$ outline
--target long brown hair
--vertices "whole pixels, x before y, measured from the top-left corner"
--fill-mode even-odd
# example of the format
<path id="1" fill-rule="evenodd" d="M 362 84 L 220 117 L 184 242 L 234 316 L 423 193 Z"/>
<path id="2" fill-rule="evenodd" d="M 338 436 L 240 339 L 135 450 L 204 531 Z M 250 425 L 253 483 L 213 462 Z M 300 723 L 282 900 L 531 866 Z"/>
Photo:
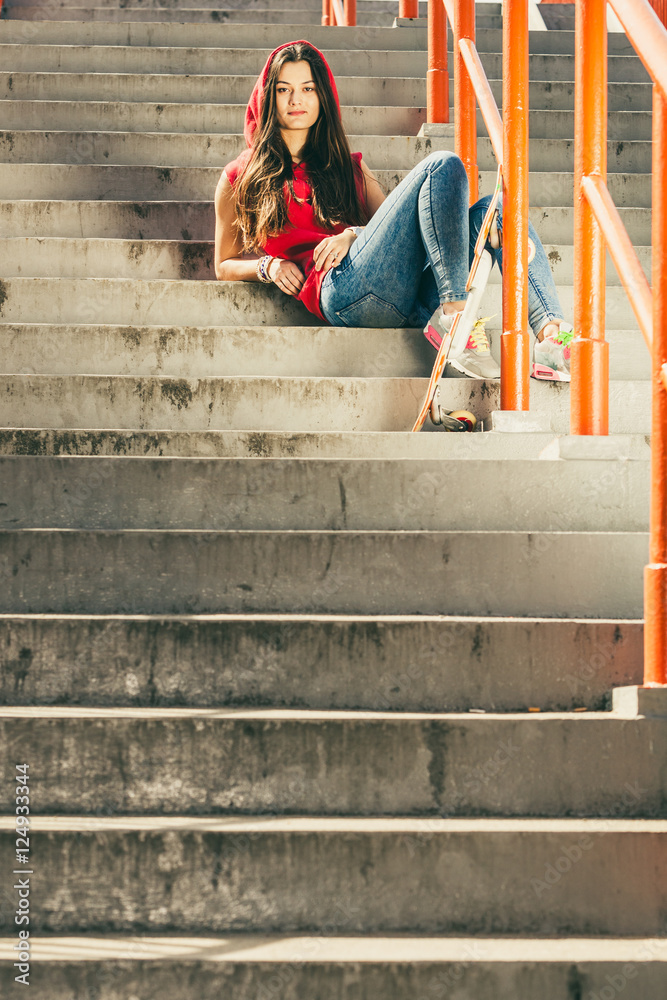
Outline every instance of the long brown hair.
<path id="1" fill-rule="evenodd" d="M 306 162 L 312 191 L 312 204 L 316 220 L 323 229 L 331 229 L 340 224 L 364 224 L 369 220 L 356 190 L 355 171 L 362 171 L 352 159 L 348 142 L 341 121 L 339 107 L 330 82 L 328 67 L 319 52 L 307 44 L 297 43 L 281 50 L 271 63 L 262 97 L 260 122 L 253 138 L 253 155 L 236 185 L 236 217 L 246 250 L 260 250 L 268 237 L 282 232 L 288 224 L 286 190 L 294 197 L 292 157 L 277 123 L 276 86 L 284 63 L 306 61 L 310 66 L 320 104 L 320 114 L 309 132 L 302 158 Z"/>

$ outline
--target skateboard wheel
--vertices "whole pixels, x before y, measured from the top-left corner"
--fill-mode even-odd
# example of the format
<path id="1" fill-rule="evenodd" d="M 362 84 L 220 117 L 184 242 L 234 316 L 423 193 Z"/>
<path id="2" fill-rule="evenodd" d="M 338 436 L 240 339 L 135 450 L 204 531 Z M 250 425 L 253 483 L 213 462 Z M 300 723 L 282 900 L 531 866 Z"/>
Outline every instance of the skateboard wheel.
<path id="1" fill-rule="evenodd" d="M 477 419 L 470 411 L 464 410 L 458 410 L 450 413 L 450 417 L 454 418 L 466 425 L 466 430 L 470 431 L 474 431 L 477 425 Z"/>

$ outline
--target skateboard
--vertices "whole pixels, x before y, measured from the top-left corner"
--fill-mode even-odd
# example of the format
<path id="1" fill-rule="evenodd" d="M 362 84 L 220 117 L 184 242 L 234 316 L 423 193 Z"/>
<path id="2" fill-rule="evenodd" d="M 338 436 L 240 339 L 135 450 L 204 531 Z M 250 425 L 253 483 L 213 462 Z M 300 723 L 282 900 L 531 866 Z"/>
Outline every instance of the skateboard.
<path id="1" fill-rule="evenodd" d="M 475 244 L 473 259 L 466 285 L 467 298 L 465 308 L 455 315 L 451 330 L 442 340 L 438 348 L 424 401 L 412 430 L 416 432 L 421 430 L 430 412 L 433 423 L 444 423 L 442 417 L 452 418 L 452 413 L 442 410 L 438 403 L 434 406 L 436 393 L 444 371 L 448 356 L 453 346 L 464 349 L 476 320 L 479 307 L 493 264 L 491 254 L 484 248 L 488 238 L 494 247 L 500 244 L 496 223 L 498 204 L 502 189 L 502 168 L 498 167 L 495 190 L 486 213 Z M 449 427 L 453 430 L 471 430 L 475 428 L 465 425 L 461 427 Z M 427 332 L 426 337 L 433 343 Z"/>
<path id="2" fill-rule="evenodd" d="M 477 419 L 469 410 L 458 410 L 452 411 L 446 410 L 440 405 L 439 394 L 439 389 L 437 386 L 430 408 L 430 417 L 432 422 L 437 425 L 443 426 L 445 431 L 456 432 L 464 432 L 475 431 L 477 424 Z"/>

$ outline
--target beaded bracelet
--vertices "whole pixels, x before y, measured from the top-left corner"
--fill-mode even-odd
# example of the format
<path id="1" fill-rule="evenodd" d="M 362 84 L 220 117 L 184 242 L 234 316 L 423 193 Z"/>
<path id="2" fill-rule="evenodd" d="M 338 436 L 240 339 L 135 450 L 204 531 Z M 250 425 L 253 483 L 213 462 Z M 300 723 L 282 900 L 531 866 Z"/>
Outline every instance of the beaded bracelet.
<path id="1" fill-rule="evenodd" d="M 354 233 L 355 237 L 359 237 L 362 233 L 365 227 L 357 226 L 349 226 L 345 231 L 349 231 Z"/>
<path id="2" fill-rule="evenodd" d="M 270 255 L 266 255 L 257 261 L 256 272 L 259 280 L 264 283 L 271 283 L 272 280 L 269 275 L 269 268 L 271 263 L 275 258 Z"/>

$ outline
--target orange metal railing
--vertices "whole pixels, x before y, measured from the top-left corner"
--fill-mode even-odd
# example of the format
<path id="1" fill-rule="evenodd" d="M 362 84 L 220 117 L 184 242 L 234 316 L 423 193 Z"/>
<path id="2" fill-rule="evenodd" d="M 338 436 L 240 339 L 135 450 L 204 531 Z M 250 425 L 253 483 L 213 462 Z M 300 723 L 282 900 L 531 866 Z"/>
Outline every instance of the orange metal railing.
<path id="1" fill-rule="evenodd" d="M 651 3 L 658 16 L 664 25 L 667 25 L 667 0 L 651 0 Z"/>
<path id="2" fill-rule="evenodd" d="M 357 0 L 344 0 L 344 4 L 339 0 L 322 0 L 322 15 L 321 22 L 323 26 L 356 26 L 357 14 Z"/>
<path id="3" fill-rule="evenodd" d="M 344 0 L 344 6 L 342 0 L 322 0 L 322 15 L 321 22 L 323 26 L 356 26 L 357 20 L 357 5 L 356 0 Z M 414 19 L 419 17 L 419 0 L 399 0 L 399 5 L 398 17 Z M 1 8 L 2 0 L 0 1 Z"/>
<path id="4" fill-rule="evenodd" d="M 529 378 L 530 372 L 527 287 L 528 253 L 528 0 L 505 0 L 503 24 L 503 120 L 500 115 L 475 45 L 475 0 L 429 0 L 429 48 L 427 102 L 427 121 L 436 123 L 449 121 L 446 22 L 442 15 L 442 6 L 452 27 L 455 98 L 455 146 L 468 174 L 471 203 L 478 198 L 477 134 L 477 104 L 482 113 L 496 158 L 503 171 L 503 310 L 501 346 L 501 405 L 502 409 L 525 410 L 529 409 Z"/>
<path id="5" fill-rule="evenodd" d="M 608 346 L 604 340 L 605 256 L 608 247 L 652 356 L 652 461 L 649 565 L 645 569 L 644 612 L 645 617 L 644 684 L 649 687 L 667 685 L 667 31 L 654 8 L 659 0 L 608 0 L 653 81 L 652 248 L 652 291 L 607 188 L 606 179 L 607 123 L 607 57 L 606 0 L 577 0 L 576 24 L 575 221 L 575 328 L 578 334 L 573 344 L 572 365 L 571 433 L 608 433 Z"/>

